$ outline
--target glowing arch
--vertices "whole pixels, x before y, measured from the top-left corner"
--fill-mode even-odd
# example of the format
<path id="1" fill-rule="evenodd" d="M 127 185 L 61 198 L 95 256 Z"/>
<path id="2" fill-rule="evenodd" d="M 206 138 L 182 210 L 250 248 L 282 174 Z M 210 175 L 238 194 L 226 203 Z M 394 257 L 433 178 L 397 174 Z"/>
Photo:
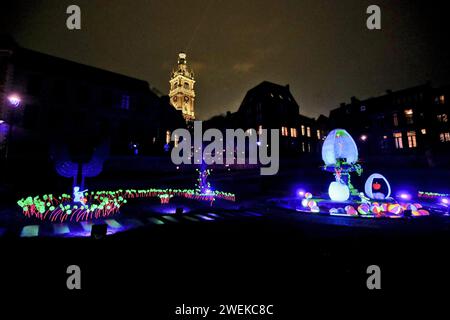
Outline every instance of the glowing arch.
<path id="1" fill-rule="evenodd" d="M 387 179 L 382 175 L 377 173 L 373 173 L 375 174 L 370 175 L 366 181 L 365 186 L 365 192 L 368 197 L 372 199 L 374 199 L 374 196 L 372 190 L 372 183 L 374 179 L 383 179 L 386 184 L 388 188 L 388 192 L 386 196 L 384 197 L 386 198 L 390 197 L 391 192 L 391 188 L 389 183 Z"/>

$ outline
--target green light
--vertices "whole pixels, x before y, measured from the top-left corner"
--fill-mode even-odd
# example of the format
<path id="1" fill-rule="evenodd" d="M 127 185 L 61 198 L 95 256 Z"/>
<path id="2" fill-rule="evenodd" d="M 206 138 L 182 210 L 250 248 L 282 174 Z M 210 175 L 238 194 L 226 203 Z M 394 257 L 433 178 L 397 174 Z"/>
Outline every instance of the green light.
<path id="1" fill-rule="evenodd" d="M 122 227 L 122 225 L 115 220 L 113 219 L 108 219 L 104 221 L 106 222 L 105 223 L 112 228 L 117 229 Z"/>

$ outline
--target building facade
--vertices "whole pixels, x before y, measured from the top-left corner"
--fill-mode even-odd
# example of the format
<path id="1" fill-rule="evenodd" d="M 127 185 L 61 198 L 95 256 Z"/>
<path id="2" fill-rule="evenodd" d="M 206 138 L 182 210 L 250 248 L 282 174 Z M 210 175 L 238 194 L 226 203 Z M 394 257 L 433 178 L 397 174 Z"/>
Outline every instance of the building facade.
<path id="1" fill-rule="evenodd" d="M 250 133 L 249 129 L 254 129 L 258 135 L 261 129 L 278 129 L 280 138 L 280 152 L 287 154 L 308 154 L 317 152 L 320 148 L 323 137 L 322 131 L 318 129 L 315 119 L 299 114 L 300 108 L 290 91 L 289 85 L 284 86 L 270 82 L 264 81 L 247 92 L 238 110 L 234 113 L 229 112 L 223 116 L 215 116 L 205 123 L 205 128 L 213 127 L 221 129 L 230 128 L 240 128 Z"/>
<path id="2" fill-rule="evenodd" d="M 194 87 L 195 83 L 194 74 L 192 70 L 188 67 L 185 53 L 179 53 L 177 67 L 172 72 L 169 84 L 170 87 L 169 92 L 170 103 L 176 108 L 174 109 L 181 111 L 187 123 L 195 120 L 194 106 L 195 100 L 195 91 Z"/>
<path id="3" fill-rule="evenodd" d="M 10 39 L 4 39 L 0 43 L 0 148 L 3 158 L 7 157 L 22 158 L 27 157 L 48 159 L 51 150 L 59 145 L 70 146 L 71 150 L 83 153 L 103 143 L 108 143 L 111 155 L 142 154 L 151 154 L 164 151 L 167 132 L 186 125 L 182 115 L 171 106 L 168 98 L 160 97 L 151 90 L 147 82 L 104 70 L 51 56 L 20 47 Z"/>
<path id="4" fill-rule="evenodd" d="M 393 92 L 389 90 L 382 96 L 362 100 L 352 97 L 350 103 L 342 103 L 340 107 L 330 112 L 330 124 L 331 128 L 340 127 L 347 129 L 353 137 L 359 140 L 359 144 L 362 154 L 370 155 L 383 154 L 424 154 L 428 152 L 450 152 L 450 124 L 449 120 L 450 110 L 450 105 L 448 100 L 449 88 L 445 87 L 436 89 L 427 84 Z"/>

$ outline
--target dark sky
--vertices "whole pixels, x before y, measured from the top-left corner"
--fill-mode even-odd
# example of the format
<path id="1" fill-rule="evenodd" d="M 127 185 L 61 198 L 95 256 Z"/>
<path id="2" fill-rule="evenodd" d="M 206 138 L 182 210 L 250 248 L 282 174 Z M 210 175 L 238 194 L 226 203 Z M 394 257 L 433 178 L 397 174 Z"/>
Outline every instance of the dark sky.
<path id="1" fill-rule="evenodd" d="M 196 74 L 197 85 L 196 116 L 203 120 L 217 114 L 237 109 L 247 90 L 264 80 L 290 85 L 302 114 L 315 117 L 332 109 L 353 96 L 364 98 L 381 94 L 387 89 L 397 90 L 431 81 L 434 86 L 449 83 L 450 55 L 445 45 L 449 40 L 446 24 L 446 8 L 433 1 L 295 0 L 171 0 L 167 1 L 123 0 L 77 0 L 7 1 L 1 0 L 0 31 L 12 34 L 22 46 L 53 55 L 146 80 L 161 91 L 167 94 L 169 76 L 180 50 L 185 50 Z M 382 10 L 382 31 L 369 31 L 366 27 L 366 7 L 371 4 L 378 4 Z M 69 31 L 66 27 L 66 7 L 71 4 L 80 5 L 82 12 L 82 31 Z"/>

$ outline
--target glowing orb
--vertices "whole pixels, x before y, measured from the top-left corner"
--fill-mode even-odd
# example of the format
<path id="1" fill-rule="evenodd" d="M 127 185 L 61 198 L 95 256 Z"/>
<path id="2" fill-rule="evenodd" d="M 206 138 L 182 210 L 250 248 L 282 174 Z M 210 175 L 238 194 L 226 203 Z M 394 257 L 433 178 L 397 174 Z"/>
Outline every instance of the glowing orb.
<path id="1" fill-rule="evenodd" d="M 388 212 L 395 214 L 399 214 L 403 211 L 401 206 L 398 204 L 389 204 L 388 207 Z"/>
<path id="2" fill-rule="evenodd" d="M 310 209 L 311 208 L 317 206 L 317 205 L 316 201 L 312 200 L 308 200 L 307 205 Z"/>
<path id="3" fill-rule="evenodd" d="M 420 209 L 416 212 L 418 212 L 420 216 L 426 216 L 430 215 L 429 211 L 422 209 Z"/>
<path id="4" fill-rule="evenodd" d="M 350 195 L 350 191 L 347 185 L 334 181 L 336 182 L 331 182 L 329 187 L 328 192 L 329 195 L 331 200 L 339 202 L 343 202 L 349 199 Z"/>
<path id="5" fill-rule="evenodd" d="M 382 207 L 378 206 L 376 206 L 372 205 L 370 208 L 371 212 L 375 214 L 378 214 L 382 212 L 383 211 Z"/>
<path id="6" fill-rule="evenodd" d="M 358 212 L 357 211 L 353 206 L 349 205 L 345 207 L 345 211 L 348 215 L 352 215 L 353 216 L 358 215 Z"/>
<path id="7" fill-rule="evenodd" d="M 364 204 L 359 205 L 357 211 L 358 209 L 358 213 L 362 215 L 366 215 L 370 213 L 370 206 L 368 204 L 362 203 Z"/>
<path id="8" fill-rule="evenodd" d="M 308 207 L 308 199 L 303 199 L 301 203 L 303 207 L 306 207 L 304 208 Z"/>

